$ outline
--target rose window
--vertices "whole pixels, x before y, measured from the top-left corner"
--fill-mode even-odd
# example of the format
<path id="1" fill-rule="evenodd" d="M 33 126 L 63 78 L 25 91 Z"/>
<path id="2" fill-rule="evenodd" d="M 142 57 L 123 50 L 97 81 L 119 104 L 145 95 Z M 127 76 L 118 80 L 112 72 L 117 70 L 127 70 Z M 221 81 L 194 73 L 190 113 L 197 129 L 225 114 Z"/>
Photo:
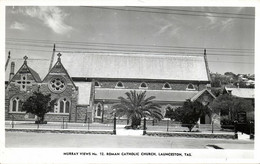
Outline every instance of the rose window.
<path id="1" fill-rule="evenodd" d="M 56 92 L 61 92 L 65 90 L 66 86 L 66 82 L 64 78 L 59 77 L 55 77 L 54 79 L 53 77 L 49 83 L 49 87 L 51 91 Z"/>

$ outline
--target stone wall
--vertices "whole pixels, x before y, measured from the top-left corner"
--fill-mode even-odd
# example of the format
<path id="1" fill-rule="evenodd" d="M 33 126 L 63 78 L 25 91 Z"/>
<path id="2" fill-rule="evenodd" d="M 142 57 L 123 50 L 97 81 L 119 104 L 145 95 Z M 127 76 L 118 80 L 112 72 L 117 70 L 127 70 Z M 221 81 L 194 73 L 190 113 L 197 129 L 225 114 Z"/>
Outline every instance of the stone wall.
<path id="1" fill-rule="evenodd" d="M 90 111 L 89 106 L 85 106 L 86 105 L 82 106 L 77 106 L 76 109 L 77 113 L 76 118 L 76 122 L 92 122 L 91 119 L 92 121 L 91 117 L 92 117 L 91 113 L 93 113 L 89 111 L 89 109 Z M 89 121 L 88 119 L 89 117 Z"/>
<path id="2" fill-rule="evenodd" d="M 76 122 L 76 110 L 77 100 L 78 92 L 73 85 L 68 83 L 66 88 L 63 92 L 59 93 L 53 93 L 48 87 L 48 83 L 42 83 L 40 89 L 40 91 L 44 94 L 51 94 L 51 99 L 54 100 L 54 99 L 59 100 L 61 98 L 68 98 L 70 102 L 70 113 L 68 117 L 69 121 L 72 122 Z M 65 114 L 61 114 L 61 116 L 60 116 L 57 114 L 54 115 L 49 118 L 53 121 L 60 121 L 61 119 L 60 117 L 64 115 Z M 55 116 L 57 116 L 57 120 L 55 120 Z"/>

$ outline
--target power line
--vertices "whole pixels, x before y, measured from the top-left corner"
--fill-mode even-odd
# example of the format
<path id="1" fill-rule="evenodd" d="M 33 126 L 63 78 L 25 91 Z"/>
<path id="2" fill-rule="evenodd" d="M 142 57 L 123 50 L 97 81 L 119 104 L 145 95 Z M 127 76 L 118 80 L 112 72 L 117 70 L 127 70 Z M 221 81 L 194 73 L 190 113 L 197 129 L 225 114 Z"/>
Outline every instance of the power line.
<path id="1" fill-rule="evenodd" d="M 224 63 L 231 63 L 244 64 L 255 64 L 252 62 L 241 62 L 227 61 L 214 61 L 208 60 L 208 62 L 214 62 L 221 63 L 219 62 Z"/>
<path id="2" fill-rule="evenodd" d="M 153 49 L 161 49 L 165 51 L 166 50 L 172 50 L 187 51 L 196 51 L 200 52 L 202 51 L 201 49 L 181 48 L 169 48 L 167 47 L 162 49 L 162 47 L 142 47 L 124 46 L 107 45 L 85 44 L 79 44 L 81 43 L 75 44 L 59 43 L 62 45 L 74 45 L 88 47 L 93 47 L 93 46 L 97 47 L 101 47 L 110 48 L 110 47 L 117 48 L 129 48 L 142 49 L 146 48 Z M 15 41 L 7 41 L 6 43 L 10 45 L 19 45 L 38 46 L 34 44 L 48 44 L 50 45 L 39 46 L 42 47 L 50 47 L 52 43 L 47 43 L 41 42 L 43 43 L 37 43 L 29 41 L 23 41 L 22 43 L 18 41 L 18 43 Z M 211 51 L 224 52 L 228 53 L 232 52 L 241 53 L 255 53 L 250 51 L 249 51 L 233 50 L 216 50 L 212 49 Z M 24 44 L 26 43 L 31 43 L 29 44 Z"/>
<path id="3" fill-rule="evenodd" d="M 71 53 L 75 53 L 73 54 L 82 53 L 105 53 L 102 51 L 71 51 L 61 50 L 56 52 Z M 255 64 L 252 62 L 243 62 L 227 61 L 218 61 L 208 60 L 208 62 L 216 62 L 221 63 L 219 62 L 224 63 L 230 63 L 245 64 Z M 43 50 L 28 49 L 17 49 L 20 50 L 35 51 L 43 52 L 41 51 Z M 17 48 L 8 47 L 11 49 L 15 49 Z M 134 54 L 132 53 L 122 53 L 125 54 Z M 190 55 L 193 56 L 198 56 L 196 55 Z M 107 52 L 110 53 L 114 53 L 112 52 Z M 42 51 L 45 52 L 47 51 Z M 48 51 L 51 52 L 53 51 Z"/>
<path id="4" fill-rule="evenodd" d="M 7 49 L 16 50 L 30 51 L 44 52 L 54 52 L 52 51 L 43 50 L 35 49 L 29 49 L 17 48 L 11 47 L 7 47 Z"/>
<path id="5" fill-rule="evenodd" d="M 108 52 L 118 52 L 139 53 L 148 53 L 165 54 L 176 54 L 195 55 L 199 56 L 203 54 L 201 53 L 185 52 L 186 51 L 180 52 L 182 51 L 173 51 L 169 52 L 165 51 L 157 51 L 151 50 L 153 51 L 147 50 L 129 50 L 123 49 L 125 50 L 119 49 L 115 49 L 97 48 L 88 48 L 70 47 L 56 47 L 56 51 L 65 51 L 61 49 L 70 49 L 83 50 L 87 50 L 85 51 L 78 51 L 81 52 L 97 51 Z M 207 55 L 210 56 L 235 56 L 233 57 L 246 56 L 246 57 L 255 56 L 253 55 L 234 54 L 226 53 L 209 53 L 208 51 Z M 27 45 L 27 46 L 38 47 L 43 47 L 41 46 L 31 45 Z M 73 51 L 66 51 L 69 52 L 75 52 Z M 60 48 L 61 50 L 58 49 Z M 23 49 L 26 50 L 28 49 Z M 50 52 L 52 51 L 47 51 Z"/>
<path id="6" fill-rule="evenodd" d="M 120 52 L 126 52 L 143 53 L 170 53 L 170 54 L 174 53 L 185 54 L 190 54 L 188 55 L 195 54 L 200 55 L 203 53 L 195 52 L 187 52 L 193 50 L 175 51 L 166 51 L 146 50 L 127 49 L 115 49 L 100 47 L 96 48 L 90 47 L 92 48 L 78 47 L 60 47 L 56 46 L 57 51 L 59 49 L 57 48 L 64 49 L 69 49 L 86 50 L 90 51 L 93 50 L 103 51 Z M 254 54 L 250 54 L 244 55 L 246 54 L 241 54 L 227 53 L 214 53 L 208 52 L 207 55 L 209 56 L 213 55 L 214 56 L 254 56 Z M 50 46 L 43 45 L 27 44 L 18 44 L 19 45 L 33 47 L 47 47 L 49 48 Z M 17 44 L 16 44 L 7 43 L 10 45 L 16 45 L 17 47 Z"/>
<path id="7" fill-rule="evenodd" d="M 225 48 L 207 47 L 193 47 L 185 46 L 187 47 L 175 46 L 171 46 L 153 45 L 142 45 L 124 44 L 106 43 L 88 42 L 81 42 L 63 41 L 45 40 L 26 39 L 9 38 L 7 38 L 7 41 L 22 42 L 27 42 L 34 43 L 38 42 L 43 43 L 41 42 L 48 44 L 56 43 L 69 44 L 75 44 L 77 45 L 82 43 L 82 45 L 100 45 L 105 46 L 103 45 L 110 46 L 120 46 L 133 47 L 137 47 L 158 48 L 165 48 L 182 49 L 191 49 L 194 51 L 201 51 L 201 49 L 205 49 L 215 51 L 213 50 L 220 51 L 218 50 L 225 51 L 246 51 L 254 53 L 253 49 L 248 49 L 230 48 Z M 48 43 L 51 42 L 53 43 Z"/>
<path id="8" fill-rule="evenodd" d="M 219 12 L 215 12 L 205 11 L 191 10 L 177 9 L 173 8 L 175 9 L 164 8 L 152 7 L 148 6 L 146 7 L 142 7 L 138 6 L 137 8 L 135 5 L 135 8 L 151 9 L 165 10 L 168 11 L 180 11 L 189 12 L 202 13 L 207 14 L 205 13 L 215 14 L 219 14 L 224 15 L 222 14 L 229 15 L 233 15 L 246 16 L 250 16 L 255 17 L 255 15 L 251 14 L 239 14 L 235 13 Z"/>
<path id="9" fill-rule="evenodd" d="M 91 8 L 102 9 L 111 10 L 126 11 L 131 11 L 138 12 L 149 13 L 164 14 L 182 15 L 197 16 L 201 16 L 205 17 L 205 16 L 209 17 L 213 17 L 228 18 L 246 19 L 250 19 L 254 20 L 254 18 L 244 17 L 237 17 L 227 16 L 211 15 L 207 15 L 203 14 L 205 15 L 193 14 L 183 13 L 163 12 L 155 11 L 151 11 L 145 10 L 147 11 L 142 10 L 130 9 L 117 8 L 107 7 L 85 6 L 81 6 L 84 7 Z"/>

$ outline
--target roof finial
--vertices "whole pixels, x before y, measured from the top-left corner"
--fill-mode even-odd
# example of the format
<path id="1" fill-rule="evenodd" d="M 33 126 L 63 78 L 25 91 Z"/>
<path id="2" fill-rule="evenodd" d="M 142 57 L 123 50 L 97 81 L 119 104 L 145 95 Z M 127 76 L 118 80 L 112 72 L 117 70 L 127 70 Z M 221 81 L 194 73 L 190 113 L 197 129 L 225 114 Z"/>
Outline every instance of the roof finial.
<path id="1" fill-rule="evenodd" d="M 28 57 L 26 56 L 24 56 L 24 64 L 27 64 L 27 61 Z"/>
<path id="2" fill-rule="evenodd" d="M 11 52 L 9 50 L 8 54 L 8 58 L 10 58 L 10 54 Z"/>
<path id="3" fill-rule="evenodd" d="M 60 53 L 57 54 L 58 58 L 58 61 L 61 61 L 60 57 L 63 55 Z"/>

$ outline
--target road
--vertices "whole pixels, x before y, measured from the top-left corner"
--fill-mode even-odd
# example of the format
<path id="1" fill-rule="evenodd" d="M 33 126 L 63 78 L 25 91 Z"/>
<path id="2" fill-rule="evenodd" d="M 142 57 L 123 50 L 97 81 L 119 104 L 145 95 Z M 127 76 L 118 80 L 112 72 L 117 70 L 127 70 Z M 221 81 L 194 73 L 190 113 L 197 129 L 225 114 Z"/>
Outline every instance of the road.
<path id="1" fill-rule="evenodd" d="M 46 133 L 37 133 L 15 132 L 6 132 L 6 148 L 33 148 L 37 147 L 48 148 L 61 148 L 65 147 L 84 148 L 171 148 L 202 149 L 208 149 L 207 145 L 215 145 L 221 148 L 226 149 L 233 149 L 254 150 L 254 141 L 248 140 L 217 139 L 197 138 L 171 137 L 165 137 L 143 136 L 127 136 L 96 134 L 68 134 Z"/>

